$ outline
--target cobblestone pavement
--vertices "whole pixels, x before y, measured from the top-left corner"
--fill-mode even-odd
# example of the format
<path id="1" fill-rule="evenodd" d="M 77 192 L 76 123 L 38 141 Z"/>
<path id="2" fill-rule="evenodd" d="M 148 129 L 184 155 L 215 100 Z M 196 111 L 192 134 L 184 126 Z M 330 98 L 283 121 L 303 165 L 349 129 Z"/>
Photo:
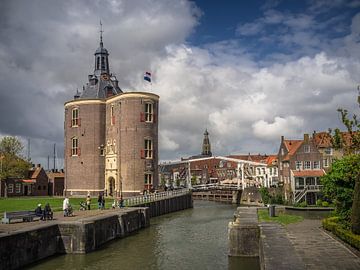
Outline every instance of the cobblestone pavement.
<path id="1" fill-rule="evenodd" d="M 340 270 L 360 270 L 360 258 L 356 255 L 348 248 L 343 244 L 331 236 L 321 229 L 321 224 L 320 220 L 316 220 L 304 219 L 302 222 L 288 225 L 286 227 L 287 234 L 297 253 L 300 257 L 305 265 L 306 269 L 315 270 Z"/>
<path id="2" fill-rule="evenodd" d="M 25 229 L 30 228 L 34 226 L 54 224 L 65 221 L 77 221 L 88 217 L 95 216 L 99 216 L 107 214 L 114 212 L 126 212 L 128 208 L 120 208 L 122 209 L 117 208 L 117 209 L 96 210 L 84 211 L 74 211 L 74 216 L 64 217 L 62 211 L 58 212 L 54 212 L 54 219 L 45 221 L 37 220 L 31 222 L 13 221 L 9 224 L 0 224 L 0 235 L 5 234 L 16 231 Z M 2 215 L 0 218 L 0 223 L 1 221 Z M 132 211 L 135 208 L 131 208 Z"/>

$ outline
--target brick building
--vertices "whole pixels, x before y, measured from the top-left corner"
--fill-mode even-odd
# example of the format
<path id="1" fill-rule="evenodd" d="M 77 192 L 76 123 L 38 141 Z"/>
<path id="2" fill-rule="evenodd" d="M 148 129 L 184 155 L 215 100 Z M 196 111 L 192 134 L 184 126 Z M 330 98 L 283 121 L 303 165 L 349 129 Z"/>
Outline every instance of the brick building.
<path id="1" fill-rule="evenodd" d="M 23 178 L 12 178 L 4 179 L 1 183 L 1 192 L 0 197 L 5 197 L 5 191 L 8 197 L 21 196 L 48 196 L 48 178 L 45 171 L 39 163 L 28 170 L 27 177 L 22 179 Z"/>
<path id="2" fill-rule="evenodd" d="M 278 155 L 279 165 L 280 182 L 284 184 L 285 199 L 291 202 L 296 202 L 305 201 L 309 204 L 315 204 L 320 194 L 321 185 L 320 181 L 320 177 L 324 175 L 329 168 L 334 159 L 343 156 L 342 150 L 334 150 L 331 143 L 331 138 L 329 134 L 324 132 L 318 133 L 314 132 L 312 137 L 305 133 L 302 140 L 287 140 L 282 136 Z"/>
<path id="3" fill-rule="evenodd" d="M 109 66 L 108 51 L 104 48 L 101 35 L 100 40 L 100 46 L 95 53 L 95 62 L 94 73 L 88 76 L 88 82 L 83 88 L 82 93 L 77 93 L 74 99 L 65 103 L 65 183 L 64 194 L 69 195 L 85 195 L 89 193 L 93 195 L 104 193 L 109 196 L 130 195 L 138 194 L 145 189 L 151 189 L 158 186 L 158 126 L 157 121 L 159 101 L 159 96 L 145 92 L 123 92 L 119 87 L 117 78 L 110 71 Z"/>
<path id="4" fill-rule="evenodd" d="M 47 174 L 49 181 L 49 185 L 48 192 L 50 196 L 63 196 L 64 189 L 65 175 L 64 170 L 50 170 L 52 171 L 48 171 Z"/>

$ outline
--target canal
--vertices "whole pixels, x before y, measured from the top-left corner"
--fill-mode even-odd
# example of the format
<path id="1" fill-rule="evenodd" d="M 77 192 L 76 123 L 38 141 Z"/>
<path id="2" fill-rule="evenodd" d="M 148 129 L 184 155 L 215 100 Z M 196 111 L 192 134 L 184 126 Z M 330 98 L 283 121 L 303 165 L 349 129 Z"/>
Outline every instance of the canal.
<path id="1" fill-rule="evenodd" d="M 162 270 L 169 269 L 233 269 L 256 270 L 260 269 L 258 259 L 254 258 L 232 258 L 227 256 L 227 223 L 232 220 L 236 207 L 228 204 L 205 201 L 194 201 L 194 208 L 158 217 L 151 219 L 151 226 L 123 239 L 116 240 L 106 245 L 101 250 L 84 255 L 64 255 L 53 257 L 32 266 L 27 269 L 52 269 L 85 269 L 89 270 L 96 269 L 127 269 L 131 270 L 144 269 L 158 269 Z"/>

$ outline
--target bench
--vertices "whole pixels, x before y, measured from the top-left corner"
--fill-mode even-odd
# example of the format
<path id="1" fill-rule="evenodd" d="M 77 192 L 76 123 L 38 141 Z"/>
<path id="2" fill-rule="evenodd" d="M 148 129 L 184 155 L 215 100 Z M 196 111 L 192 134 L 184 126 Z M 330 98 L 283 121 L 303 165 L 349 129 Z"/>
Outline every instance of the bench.
<path id="1" fill-rule="evenodd" d="M 2 219 L 2 223 L 10 224 L 11 220 L 21 220 L 25 222 L 28 222 L 33 221 L 34 218 L 41 218 L 41 216 L 37 216 L 35 213 L 35 211 L 18 211 L 14 212 L 4 212 L 4 216 Z"/>

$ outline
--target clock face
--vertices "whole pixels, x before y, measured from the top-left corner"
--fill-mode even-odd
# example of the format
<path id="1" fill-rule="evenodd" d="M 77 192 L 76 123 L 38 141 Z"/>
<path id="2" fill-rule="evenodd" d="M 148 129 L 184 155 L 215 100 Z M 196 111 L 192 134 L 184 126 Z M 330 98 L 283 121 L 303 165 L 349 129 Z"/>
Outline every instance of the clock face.
<path id="1" fill-rule="evenodd" d="M 107 74 L 102 74 L 101 77 L 102 80 L 109 80 L 109 75 Z"/>

